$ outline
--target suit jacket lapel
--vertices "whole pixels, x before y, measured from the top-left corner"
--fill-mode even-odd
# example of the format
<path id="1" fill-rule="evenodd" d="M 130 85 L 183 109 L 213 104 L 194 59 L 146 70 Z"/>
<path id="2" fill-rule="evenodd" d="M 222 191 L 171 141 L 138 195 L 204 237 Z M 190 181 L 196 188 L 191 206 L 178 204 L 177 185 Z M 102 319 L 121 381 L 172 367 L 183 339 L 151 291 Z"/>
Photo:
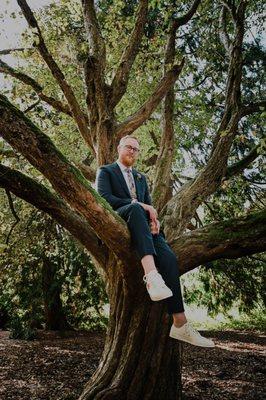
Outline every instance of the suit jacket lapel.
<path id="1" fill-rule="evenodd" d="M 117 176 L 117 177 L 119 180 L 122 187 L 125 191 L 129 198 L 131 197 L 129 190 L 123 175 L 119 166 L 117 163 L 114 163 L 114 168 L 115 166 L 114 170 Z"/>

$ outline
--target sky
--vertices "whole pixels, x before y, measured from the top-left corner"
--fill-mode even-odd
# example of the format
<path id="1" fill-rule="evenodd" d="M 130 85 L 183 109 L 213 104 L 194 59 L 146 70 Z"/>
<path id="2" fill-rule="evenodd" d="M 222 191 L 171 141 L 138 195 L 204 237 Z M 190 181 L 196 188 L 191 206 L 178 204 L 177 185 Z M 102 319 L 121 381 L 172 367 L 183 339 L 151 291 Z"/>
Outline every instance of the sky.
<path id="1" fill-rule="evenodd" d="M 20 9 L 18 5 L 16 0 L 0 0 L 0 15 L 4 17 L 1 19 L 0 36 L 0 50 L 17 46 L 18 45 L 20 36 L 24 29 L 26 28 L 27 24 L 24 17 L 20 15 L 17 19 L 12 18 L 12 13 L 17 13 Z M 29 6 L 34 10 L 40 8 L 53 2 L 53 0 L 28 0 Z"/>
<path id="2" fill-rule="evenodd" d="M 2 50 L 19 47 L 20 40 L 21 34 L 25 29 L 27 27 L 27 23 L 23 15 L 19 15 L 20 9 L 18 5 L 16 0 L 0 0 L 0 16 L 1 20 L 0 29 L 0 51 Z M 42 7 L 58 0 L 28 0 L 28 3 L 32 10 L 37 10 Z M 1 58 L 2 60 L 13 67 L 17 65 L 17 61 L 12 55 L 2 55 Z M 10 87 L 9 81 L 0 73 L 0 88 Z M 14 13 L 16 13 L 17 18 L 13 18 Z"/>

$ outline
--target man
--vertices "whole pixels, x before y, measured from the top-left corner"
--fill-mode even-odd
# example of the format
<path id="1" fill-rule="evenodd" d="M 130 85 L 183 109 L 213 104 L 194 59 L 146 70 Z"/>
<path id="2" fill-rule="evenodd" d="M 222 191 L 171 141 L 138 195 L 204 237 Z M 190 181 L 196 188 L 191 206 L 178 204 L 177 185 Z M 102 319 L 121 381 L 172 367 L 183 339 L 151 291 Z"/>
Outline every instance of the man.
<path id="1" fill-rule="evenodd" d="M 99 193 L 127 223 L 131 235 L 132 243 L 140 258 L 145 273 L 144 280 L 151 300 L 156 301 L 166 299 L 169 314 L 173 316 L 173 323 L 170 333 L 170 337 L 203 347 L 214 347 L 213 341 L 203 337 L 188 323 L 184 311 L 179 276 L 178 263 L 175 255 L 165 240 L 160 228 L 156 210 L 152 206 L 148 187 L 145 176 L 134 169 L 132 167 L 137 159 L 140 148 L 139 142 L 135 137 L 129 136 L 125 136 L 120 141 L 118 148 L 118 160 L 114 163 L 100 167 L 97 174 L 96 186 Z"/>

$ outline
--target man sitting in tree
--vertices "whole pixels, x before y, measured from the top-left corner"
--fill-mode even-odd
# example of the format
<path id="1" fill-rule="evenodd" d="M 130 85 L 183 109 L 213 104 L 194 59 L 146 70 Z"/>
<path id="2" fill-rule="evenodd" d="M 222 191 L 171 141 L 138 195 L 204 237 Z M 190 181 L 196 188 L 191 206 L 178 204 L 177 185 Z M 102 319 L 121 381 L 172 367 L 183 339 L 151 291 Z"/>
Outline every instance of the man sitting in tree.
<path id="1" fill-rule="evenodd" d="M 118 148 L 118 160 L 114 163 L 100 167 L 98 171 L 96 183 L 98 192 L 127 223 L 131 235 L 132 243 L 140 258 L 145 273 L 144 280 L 151 300 L 156 301 L 166 299 L 168 308 L 168 313 L 173 316 L 173 324 L 170 331 L 170 337 L 196 345 L 204 347 L 214 347 L 213 341 L 202 336 L 190 325 L 185 316 L 179 277 L 179 270 L 176 256 L 167 243 L 161 231 L 156 211 L 151 204 L 151 199 L 147 183 L 145 176 L 134 169 L 132 167 L 137 159 L 140 149 L 139 142 L 135 137 L 129 136 L 125 136 L 120 141 Z"/>

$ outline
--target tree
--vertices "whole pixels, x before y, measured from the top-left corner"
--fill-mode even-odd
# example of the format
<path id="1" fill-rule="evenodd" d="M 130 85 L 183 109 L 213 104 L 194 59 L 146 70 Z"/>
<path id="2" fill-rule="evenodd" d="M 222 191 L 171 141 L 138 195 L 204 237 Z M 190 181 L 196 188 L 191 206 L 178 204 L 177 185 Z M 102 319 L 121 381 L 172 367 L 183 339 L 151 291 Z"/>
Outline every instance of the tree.
<path id="1" fill-rule="evenodd" d="M 240 217 L 217 222 L 187 232 L 199 206 L 218 190 L 226 177 L 240 172 L 257 157 L 254 153 L 239 165 L 228 165 L 228 159 L 242 119 L 261 111 L 266 102 L 260 98 L 247 104 L 241 94 L 243 71 L 243 42 L 246 18 L 254 9 L 245 1 L 232 2 L 227 1 L 207 2 L 195 1 L 180 5 L 178 14 L 175 1 L 165 5 L 171 10 L 168 14 L 153 2 L 148 6 L 148 0 L 139 0 L 134 26 L 119 61 L 115 65 L 111 76 L 106 45 L 107 39 L 102 38 L 101 23 L 112 2 L 99 2 L 96 7 L 92 0 L 82 0 L 82 6 L 85 30 L 89 44 L 84 65 L 84 86 L 87 101 L 79 100 L 63 69 L 48 48 L 43 32 L 35 16 L 25 0 L 16 0 L 34 34 L 34 45 L 63 93 L 60 98 L 45 94 L 44 88 L 30 76 L 1 62 L 0 71 L 15 77 L 33 89 L 41 100 L 51 107 L 73 119 L 90 152 L 90 156 L 96 160 L 88 169 L 82 166 L 84 174 L 59 150 L 48 136 L 4 96 L 0 95 L 0 129 L 3 139 L 47 179 L 48 185 L 6 165 L 1 165 L 0 185 L 9 191 L 47 213 L 73 235 L 89 250 L 100 273 L 104 275 L 111 309 L 106 341 L 100 365 L 81 395 L 80 399 L 161 399 L 175 399 L 181 397 L 180 362 L 180 347 L 168 338 L 170 320 L 165 320 L 165 308 L 163 304 L 151 304 L 141 282 L 141 266 L 131 248 L 129 233 L 125 223 L 95 191 L 89 181 L 93 175 L 93 167 L 115 160 L 116 147 L 121 137 L 134 132 L 147 121 L 162 102 L 161 115 L 161 132 L 152 185 L 153 203 L 159 211 L 168 241 L 178 256 L 183 273 L 212 260 L 235 258 L 264 251 L 266 247 L 265 232 L 265 210 L 260 210 Z M 214 120 L 205 129 L 211 137 L 211 149 L 204 164 L 195 177 L 174 191 L 175 136 L 176 88 L 175 83 L 185 69 L 185 60 L 181 55 L 179 63 L 175 64 L 176 52 L 182 53 L 182 46 L 177 49 L 177 34 L 186 33 L 190 23 L 196 30 L 200 25 L 199 19 L 206 13 L 205 26 L 210 22 L 219 31 L 221 41 L 219 51 L 223 53 L 228 72 L 223 72 L 224 90 L 219 96 L 222 106 L 214 108 Z M 116 116 L 128 89 L 136 58 L 144 50 L 140 47 L 145 35 L 152 38 L 152 28 L 163 27 L 162 15 L 166 16 L 167 30 L 164 57 L 157 60 L 164 65 L 163 76 L 140 107 L 122 120 Z M 217 87 L 212 83 L 211 87 L 205 89 L 205 99 L 209 101 L 206 91 L 210 90 L 215 98 Z M 130 9 L 134 9 L 135 1 L 125 3 Z M 126 6 L 124 12 L 129 12 Z"/>

